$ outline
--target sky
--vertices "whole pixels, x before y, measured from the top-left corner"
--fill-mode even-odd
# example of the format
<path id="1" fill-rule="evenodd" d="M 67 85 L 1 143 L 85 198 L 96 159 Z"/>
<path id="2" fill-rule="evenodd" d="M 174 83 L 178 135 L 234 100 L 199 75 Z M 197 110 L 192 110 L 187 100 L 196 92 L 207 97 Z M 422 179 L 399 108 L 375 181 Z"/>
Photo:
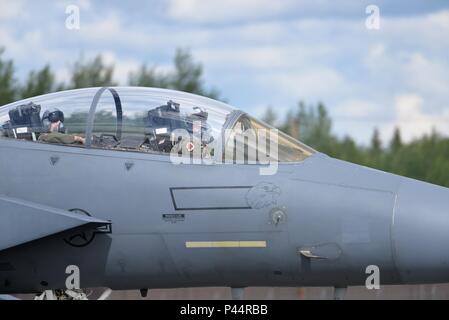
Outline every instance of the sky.
<path id="1" fill-rule="evenodd" d="M 301 100 L 308 104 L 324 103 L 334 121 L 333 131 L 340 136 L 349 135 L 362 144 L 368 144 L 374 128 L 379 128 L 383 141 L 388 142 L 396 125 L 401 128 L 404 140 L 409 141 L 435 129 L 449 136 L 449 1 L 427 0 L 343 1 L 265 0 L 130 0 L 126 1 L 112 0 L 38 0 L 0 0 L 0 45 L 6 48 L 5 57 L 14 59 L 19 79 L 24 79 L 29 72 L 50 63 L 60 81 L 67 81 L 70 67 L 82 54 L 86 59 L 102 54 L 106 62 L 116 64 L 115 80 L 122 84 L 127 84 L 129 72 L 137 69 L 141 64 L 158 65 L 160 70 L 170 70 L 176 48 L 189 48 L 195 59 L 204 65 L 206 85 L 218 89 L 231 105 L 260 117 L 269 104 L 283 116 Z M 70 4 L 79 7 L 80 29 L 68 29 L 65 24 L 68 17 L 66 10 Z M 372 17 L 372 11 L 366 12 L 368 5 L 375 5 L 379 10 L 379 28 L 367 28 L 367 22 Z"/>

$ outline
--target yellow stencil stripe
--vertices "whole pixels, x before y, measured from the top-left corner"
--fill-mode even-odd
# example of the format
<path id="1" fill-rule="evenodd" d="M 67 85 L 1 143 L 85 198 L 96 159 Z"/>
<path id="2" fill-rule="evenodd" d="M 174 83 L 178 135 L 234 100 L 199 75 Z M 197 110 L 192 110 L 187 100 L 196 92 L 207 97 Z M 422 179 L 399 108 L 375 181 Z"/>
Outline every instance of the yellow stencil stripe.
<path id="1" fill-rule="evenodd" d="M 199 241 L 201 242 L 195 241 L 186 242 L 186 248 L 267 248 L 267 241 Z"/>

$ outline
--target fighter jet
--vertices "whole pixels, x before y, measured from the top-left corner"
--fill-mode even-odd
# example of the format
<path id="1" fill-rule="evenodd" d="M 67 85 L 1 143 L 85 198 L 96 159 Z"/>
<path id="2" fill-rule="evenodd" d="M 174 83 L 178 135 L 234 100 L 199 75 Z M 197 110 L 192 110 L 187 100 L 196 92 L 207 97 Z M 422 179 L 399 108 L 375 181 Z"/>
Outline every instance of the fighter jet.
<path id="1" fill-rule="evenodd" d="M 117 290 L 166 288 L 223 286 L 233 288 L 237 297 L 243 288 L 252 286 L 330 286 L 338 289 L 366 284 L 369 270 L 378 270 L 380 285 L 395 284 L 439 283 L 449 281 L 449 191 L 445 188 L 335 159 L 313 149 L 243 112 L 224 103 L 195 95 L 169 90 L 132 87 L 109 87 L 65 91 L 31 98 L 0 107 L 0 294 L 34 293 L 43 298 L 67 296 L 80 297 L 82 289 L 99 287 Z M 68 284 L 79 284 L 69 289 Z"/>

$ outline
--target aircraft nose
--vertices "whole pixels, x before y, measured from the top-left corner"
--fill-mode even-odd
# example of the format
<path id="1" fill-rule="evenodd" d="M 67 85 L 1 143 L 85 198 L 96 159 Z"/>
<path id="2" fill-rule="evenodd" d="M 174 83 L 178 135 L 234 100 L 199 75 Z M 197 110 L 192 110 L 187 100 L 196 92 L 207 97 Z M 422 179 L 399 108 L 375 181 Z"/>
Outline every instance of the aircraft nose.
<path id="1" fill-rule="evenodd" d="M 404 283 L 436 283 L 449 281 L 449 189 L 430 184 L 405 178 L 398 192 L 392 227 L 392 238 L 396 264 L 401 277 Z"/>

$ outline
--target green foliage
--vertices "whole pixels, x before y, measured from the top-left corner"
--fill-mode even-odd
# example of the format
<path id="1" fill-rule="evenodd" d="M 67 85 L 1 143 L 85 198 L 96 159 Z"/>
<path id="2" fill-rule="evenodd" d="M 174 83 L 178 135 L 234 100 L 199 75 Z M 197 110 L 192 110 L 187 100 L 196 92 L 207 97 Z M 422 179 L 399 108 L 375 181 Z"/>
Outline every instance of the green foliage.
<path id="1" fill-rule="evenodd" d="M 4 52 L 4 48 L 0 48 L 0 105 L 4 105 L 12 102 L 15 100 L 17 93 L 16 80 L 14 76 L 14 66 L 12 60 L 4 60 L 2 57 Z"/>
<path id="2" fill-rule="evenodd" d="M 288 112 L 284 123 L 279 125 L 279 129 L 285 132 L 295 138 L 321 151 L 330 155 L 334 155 L 336 151 L 335 149 L 336 139 L 331 132 L 332 126 L 332 122 L 323 104 L 319 103 L 317 107 L 311 106 L 306 106 L 304 102 L 300 102 L 295 110 L 292 110 Z"/>
<path id="3" fill-rule="evenodd" d="M 201 78 L 203 71 L 201 64 L 196 64 L 193 59 L 189 52 L 184 50 L 178 49 L 174 61 L 175 69 L 175 73 L 171 75 L 171 86 L 178 88 L 182 91 L 198 93 L 202 93 L 203 89 L 203 83 Z"/>
<path id="4" fill-rule="evenodd" d="M 393 137 L 390 143 L 390 151 L 394 153 L 398 152 L 401 149 L 402 145 L 402 140 L 400 130 L 398 127 L 396 127 L 393 134 Z"/>
<path id="5" fill-rule="evenodd" d="M 277 123 L 277 119 L 278 121 L 277 115 L 272 106 L 269 106 L 266 110 L 263 116 L 262 115 L 262 120 L 268 124 L 275 126 Z"/>
<path id="6" fill-rule="evenodd" d="M 375 128 L 373 132 L 373 135 L 371 141 L 371 152 L 373 156 L 376 156 L 380 154 L 382 150 L 382 143 L 380 138 L 380 134 L 377 128 Z"/>
<path id="7" fill-rule="evenodd" d="M 158 72 L 156 67 L 149 67 L 143 64 L 137 72 L 130 74 L 129 79 L 130 85 L 135 86 L 155 87 L 173 89 L 209 97 L 215 99 L 220 99 L 218 91 L 214 89 L 210 90 L 207 90 L 204 85 L 203 74 L 203 68 L 200 63 L 196 63 L 188 50 L 177 49 L 173 62 L 174 66 L 174 70 L 166 73 Z"/>
<path id="8" fill-rule="evenodd" d="M 92 60 L 87 61 L 86 62 L 82 56 L 74 65 L 73 64 L 71 81 L 68 87 L 70 89 L 84 88 L 91 87 L 115 86 L 117 85 L 113 80 L 114 65 L 106 65 L 103 61 L 102 55 L 99 55 Z"/>
<path id="9" fill-rule="evenodd" d="M 59 90 L 55 82 L 55 77 L 51 70 L 49 65 L 46 65 L 42 70 L 38 71 L 31 71 L 25 84 L 20 90 L 20 97 L 23 99 L 36 96 L 41 95 Z"/>
<path id="10" fill-rule="evenodd" d="M 347 136 L 341 139 L 332 134 L 332 122 L 323 104 L 307 107 L 301 101 L 296 109 L 290 110 L 282 123 L 278 124 L 278 128 L 316 149 L 333 157 L 385 171 L 449 187 L 449 139 L 443 137 L 436 132 L 426 135 L 407 144 L 402 143 L 400 129 L 396 128 L 387 149 L 383 147 L 378 128 L 374 129 L 370 145 L 366 147 L 357 145 L 351 137 Z M 268 107 L 266 113 L 277 119 L 277 114 L 271 114 L 274 108 Z"/>
<path id="11" fill-rule="evenodd" d="M 142 65 L 138 71 L 130 73 L 129 78 L 129 82 L 130 86 L 152 87 L 159 88 L 169 88 L 170 84 L 168 76 L 160 72 L 157 72 L 157 67 L 147 67 L 146 65 Z"/>

